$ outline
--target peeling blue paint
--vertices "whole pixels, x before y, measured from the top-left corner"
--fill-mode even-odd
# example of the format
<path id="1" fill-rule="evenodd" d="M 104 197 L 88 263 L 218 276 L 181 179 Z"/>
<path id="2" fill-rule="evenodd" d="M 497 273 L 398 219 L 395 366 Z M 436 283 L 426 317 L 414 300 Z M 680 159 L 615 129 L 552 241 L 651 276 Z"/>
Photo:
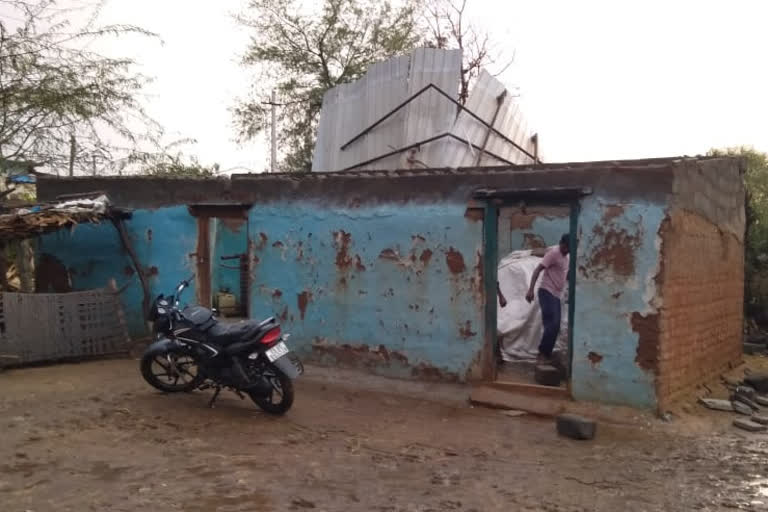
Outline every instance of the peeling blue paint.
<path id="1" fill-rule="evenodd" d="M 287 202 L 252 208 L 250 215 L 252 232 L 263 232 L 267 239 L 262 245 L 255 240 L 257 263 L 254 268 L 251 308 L 252 317 L 261 317 L 275 312 L 292 335 L 291 342 L 302 354 L 340 359 L 344 354 L 344 343 L 361 351 L 377 351 L 380 345 L 398 357 L 407 358 L 407 366 L 384 361 L 373 370 L 397 377 L 421 364 L 443 373 L 464 377 L 482 348 L 484 334 L 482 285 L 477 275 L 481 256 L 482 224 L 464 219 L 466 204 L 420 205 L 384 205 L 334 211 L 320 205 Z M 450 271 L 447 259 L 449 254 L 460 254 L 466 269 L 456 275 Z"/>
<path id="2" fill-rule="evenodd" d="M 60 231 L 42 236 L 40 240 L 38 254 L 47 252 L 56 256 L 70 271 L 73 289 L 78 290 L 105 287 L 112 278 L 119 288 L 127 286 L 120 296 L 131 336 L 138 337 L 146 335 L 142 311 L 142 289 L 137 275 L 131 273 L 132 265 L 123 248 L 116 230 L 109 222 L 98 224 L 84 224 L 76 226 L 73 231 Z M 180 280 L 190 276 L 194 271 L 194 259 L 189 255 L 195 253 L 196 241 L 196 221 L 188 212 L 186 207 L 172 207 L 155 210 L 136 210 L 126 225 L 131 241 L 150 284 L 152 298 L 159 293 L 171 293 Z M 194 284 L 184 293 L 186 302 L 195 302 Z"/>
<path id="3" fill-rule="evenodd" d="M 526 234 L 538 237 L 548 247 L 558 244 L 563 234 L 568 233 L 569 229 L 569 219 L 566 215 L 565 217 L 541 217 L 534 219 L 531 228 L 526 230 L 513 230 L 510 234 L 510 250 L 516 250 L 522 248 L 526 248 Z"/>
<path id="4" fill-rule="evenodd" d="M 622 204 L 618 209 L 595 197 L 583 201 L 579 220 L 580 238 L 578 250 L 572 388 L 574 398 L 649 408 L 656 407 L 655 374 L 639 367 L 636 361 L 639 336 L 632 330 L 631 317 L 634 312 L 646 313 L 653 311 L 652 297 L 656 294 L 654 280 L 659 264 L 660 253 L 657 244 L 657 235 L 666 213 L 663 205 L 641 202 Z M 629 245 L 623 253 L 631 255 L 632 270 L 630 274 L 617 273 L 611 265 L 620 264 L 608 258 L 600 257 L 611 243 L 617 239 Z M 598 363 L 591 363 L 588 357 L 590 351 L 602 357 Z"/>
<path id="5" fill-rule="evenodd" d="M 562 235 L 569 232 L 569 217 L 566 211 L 564 216 L 539 216 L 532 220 L 530 228 L 511 228 L 507 222 L 499 222 L 498 251 L 498 255 L 499 261 L 513 251 L 532 248 L 527 238 L 533 238 L 537 242 L 543 243 L 546 248 L 558 244 Z"/>
<path id="6" fill-rule="evenodd" d="M 483 224 L 466 218 L 464 203 L 420 204 L 381 204 L 340 210 L 307 201 L 260 204 L 250 209 L 247 230 L 253 252 L 249 312 L 252 319 L 278 315 L 296 350 L 309 359 L 328 363 L 351 362 L 385 375 L 400 377 L 424 376 L 466 378 L 479 358 L 485 342 L 484 291 L 481 274 Z M 579 220 L 580 238 L 577 266 L 572 392 L 577 399 L 652 407 L 656 405 L 655 374 L 635 363 L 639 339 L 631 324 L 632 313 L 653 313 L 654 279 L 659 264 L 658 231 L 666 213 L 663 205 L 639 202 L 613 207 L 606 198 L 589 197 L 583 201 Z M 78 226 L 72 233 L 60 232 L 43 236 L 39 251 L 54 254 L 71 272 L 75 290 L 104 286 L 113 277 L 119 287 L 129 283 L 121 297 L 133 337 L 145 334 L 141 313 L 141 290 L 137 277 L 128 271 L 131 265 L 111 224 Z M 197 238 L 196 220 L 183 205 L 153 210 L 137 210 L 126 224 L 134 246 L 148 276 L 153 295 L 171 292 L 178 281 L 194 273 Z M 239 281 L 230 281 L 216 271 L 218 255 L 244 252 L 244 236 L 218 226 L 213 237 L 212 291 L 222 286 L 239 287 Z M 568 217 L 536 218 L 529 230 L 553 245 L 568 228 Z M 619 261 L 607 251 L 617 243 L 631 262 Z M 522 243 L 522 233 L 511 232 L 508 243 Z M 185 295 L 186 302 L 195 302 L 194 288 Z M 600 362 L 590 362 L 588 353 L 600 355 Z"/>

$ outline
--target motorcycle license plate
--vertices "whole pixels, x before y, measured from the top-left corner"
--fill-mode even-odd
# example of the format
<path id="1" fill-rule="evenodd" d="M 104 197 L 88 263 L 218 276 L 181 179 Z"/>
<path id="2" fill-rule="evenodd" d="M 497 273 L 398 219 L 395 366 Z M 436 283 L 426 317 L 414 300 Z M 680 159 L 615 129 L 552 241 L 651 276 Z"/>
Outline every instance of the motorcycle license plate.
<path id="1" fill-rule="evenodd" d="M 286 344 L 282 341 L 277 344 L 265 352 L 266 355 L 270 362 L 273 362 L 289 353 L 290 351 Z"/>

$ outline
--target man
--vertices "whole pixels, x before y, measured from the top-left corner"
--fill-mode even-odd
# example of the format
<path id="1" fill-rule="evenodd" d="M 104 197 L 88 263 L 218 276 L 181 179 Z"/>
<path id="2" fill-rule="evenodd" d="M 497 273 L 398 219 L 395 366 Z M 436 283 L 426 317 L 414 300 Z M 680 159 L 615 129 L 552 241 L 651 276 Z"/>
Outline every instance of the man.
<path id="1" fill-rule="evenodd" d="M 570 244 L 569 235 L 565 234 L 561 238 L 559 245 L 550 249 L 545 255 L 541 262 L 534 272 L 526 298 L 529 303 L 533 302 L 535 286 L 540 274 L 544 273 L 538 293 L 538 297 L 542 315 L 543 333 L 539 348 L 538 363 L 551 361 L 552 353 L 560 330 L 561 316 L 561 298 L 567 279 L 569 264 L 569 248 Z"/>

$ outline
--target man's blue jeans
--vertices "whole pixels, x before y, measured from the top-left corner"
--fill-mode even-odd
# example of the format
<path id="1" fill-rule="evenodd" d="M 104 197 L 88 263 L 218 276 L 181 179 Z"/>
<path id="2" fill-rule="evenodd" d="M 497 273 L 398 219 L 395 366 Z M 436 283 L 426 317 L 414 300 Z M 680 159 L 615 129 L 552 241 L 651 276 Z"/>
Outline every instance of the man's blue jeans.
<path id="1" fill-rule="evenodd" d="M 561 318 L 561 300 L 545 289 L 539 287 L 538 294 L 539 302 L 542 314 L 543 332 L 541 342 L 539 346 L 539 353 L 547 357 L 551 357 L 560 330 Z"/>

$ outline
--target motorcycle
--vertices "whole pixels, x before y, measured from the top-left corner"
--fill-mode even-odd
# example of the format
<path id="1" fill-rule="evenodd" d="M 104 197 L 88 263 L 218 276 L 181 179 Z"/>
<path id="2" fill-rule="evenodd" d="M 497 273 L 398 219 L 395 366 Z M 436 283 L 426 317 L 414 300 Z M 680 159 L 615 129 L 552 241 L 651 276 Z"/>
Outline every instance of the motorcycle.
<path id="1" fill-rule="evenodd" d="M 215 389 L 208 407 L 212 407 L 222 389 L 230 389 L 243 400 L 247 394 L 254 403 L 267 413 L 281 415 L 289 410 L 294 400 L 293 380 L 305 372 L 301 361 L 285 342 L 290 335 L 282 333 L 280 325 L 273 316 L 262 321 L 243 321 L 236 323 L 219 323 L 213 310 L 198 306 L 180 307 L 180 297 L 194 276 L 180 282 L 173 295 L 167 297 L 161 294 L 153 302 L 149 316 L 156 339 L 144 352 L 140 365 L 142 377 L 153 387 L 164 392 L 190 392 L 195 390 Z"/>

